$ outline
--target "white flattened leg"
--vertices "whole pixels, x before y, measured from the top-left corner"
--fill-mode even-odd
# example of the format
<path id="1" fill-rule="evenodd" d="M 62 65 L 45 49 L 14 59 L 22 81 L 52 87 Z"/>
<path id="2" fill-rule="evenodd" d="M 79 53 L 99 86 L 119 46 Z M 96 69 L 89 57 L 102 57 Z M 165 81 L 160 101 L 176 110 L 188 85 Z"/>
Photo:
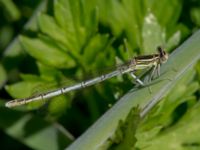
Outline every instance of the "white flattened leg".
<path id="1" fill-rule="evenodd" d="M 130 72 L 131 77 L 132 77 L 142 86 L 144 86 L 144 83 L 138 78 L 137 77 L 133 72 Z"/>
<path id="2" fill-rule="evenodd" d="M 158 64 L 157 67 L 157 75 L 159 78 L 160 74 L 160 64 Z"/>
<path id="3" fill-rule="evenodd" d="M 157 65 L 155 65 L 152 70 L 149 78 L 149 82 L 151 82 L 151 80 L 152 80 L 154 75 L 157 68 Z"/>

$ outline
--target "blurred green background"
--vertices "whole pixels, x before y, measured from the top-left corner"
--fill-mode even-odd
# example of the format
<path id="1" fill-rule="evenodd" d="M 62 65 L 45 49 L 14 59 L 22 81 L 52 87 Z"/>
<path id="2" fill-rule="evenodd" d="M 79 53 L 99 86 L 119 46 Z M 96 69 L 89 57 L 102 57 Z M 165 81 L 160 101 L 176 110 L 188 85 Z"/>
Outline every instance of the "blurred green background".
<path id="1" fill-rule="evenodd" d="M 74 1 L 70 0 L 44 1 L 24 1 L 0 0 L 1 15 L 0 28 L 0 127 L 0 137 L 1 149 L 62 149 L 66 147 L 74 140 L 78 137 L 88 128 L 120 98 L 132 88 L 133 84 L 129 76 L 118 77 L 86 89 L 57 97 L 52 100 L 45 102 L 39 102 L 13 109 L 9 109 L 4 106 L 5 102 L 15 98 L 21 98 L 66 85 L 70 85 L 77 82 L 97 75 L 106 69 L 113 66 L 117 63 L 127 61 L 130 57 L 143 54 L 150 54 L 155 53 L 156 47 L 160 45 L 170 53 L 190 36 L 198 30 L 200 26 L 200 0 L 83 0 Z M 184 79 L 179 83 L 179 87 L 174 90 L 171 99 L 183 99 L 182 95 L 187 92 L 187 100 L 183 101 L 174 109 L 172 114 L 168 115 L 170 124 L 172 124 L 182 117 L 188 109 L 198 103 L 199 95 L 200 67 L 198 63 L 193 69 L 189 71 Z M 192 143 L 195 145 L 200 149 L 200 143 Z M 124 47 L 124 41 L 125 41 L 128 51 Z M 140 141 L 138 147 L 142 148 Z"/>

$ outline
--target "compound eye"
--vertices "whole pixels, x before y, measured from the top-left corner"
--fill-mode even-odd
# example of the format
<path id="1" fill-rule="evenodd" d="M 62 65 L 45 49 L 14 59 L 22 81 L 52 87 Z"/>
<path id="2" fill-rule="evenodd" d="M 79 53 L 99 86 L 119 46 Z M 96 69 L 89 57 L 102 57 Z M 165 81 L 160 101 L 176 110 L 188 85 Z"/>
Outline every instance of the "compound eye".
<path id="1" fill-rule="evenodd" d="M 161 57 L 165 55 L 165 52 L 160 45 L 159 47 L 158 45 L 157 49 Z"/>

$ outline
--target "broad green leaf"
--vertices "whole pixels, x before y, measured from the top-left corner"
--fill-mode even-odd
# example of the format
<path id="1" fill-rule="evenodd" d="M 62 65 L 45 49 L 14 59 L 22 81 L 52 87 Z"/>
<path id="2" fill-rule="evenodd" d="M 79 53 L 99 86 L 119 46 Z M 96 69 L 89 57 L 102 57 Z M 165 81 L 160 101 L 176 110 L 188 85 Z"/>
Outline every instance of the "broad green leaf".
<path id="1" fill-rule="evenodd" d="M 22 81 L 11 85 L 8 85 L 5 87 L 7 91 L 12 97 L 17 98 L 23 98 L 28 97 L 33 94 L 34 91 L 32 90 L 39 86 L 41 82 L 37 81 Z"/>
<path id="2" fill-rule="evenodd" d="M 45 64 L 51 66 L 58 68 L 66 68 L 70 66 L 74 66 L 75 65 L 73 60 L 63 51 L 58 48 L 55 44 L 51 42 L 51 40 L 47 38 L 46 39 L 28 38 L 30 37 L 21 36 L 21 40 L 22 44 L 27 52 L 33 57 L 39 61 L 40 61 Z"/>
<path id="3" fill-rule="evenodd" d="M 157 21 L 156 17 L 155 17 L 151 12 L 146 15 L 148 16 L 145 16 L 142 31 L 143 48 L 143 52 L 146 54 L 150 54 L 154 52 L 157 48 L 157 46 L 164 46 L 165 42 L 165 35 L 166 37 L 164 30 Z"/>
<path id="4" fill-rule="evenodd" d="M 119 120 L 124 120 L 127 115 L 134 106 L 138 106 L 142 109 L 141 116 L 146 116 L 151 109 L 165 96 L 169 93 L 171 88 L 175 86 L 177 82 L 191 67 L 193 65 L 200 59 L 200 41 L 199 43 L 200 35 L 200 31 L 196 33 L 186 41 L 177 49 L 170 55 L 167 63 L 162 66 L 161 71 L 161 76 L 155 80 L 148 86 L 143 88 L 132 90 L 128 93 L 120 100 L 108 111 L 94 124 L 83 134 L 73 143 L 66 149 L 80 149 L 78 150 L 87 149 L 96 149 L 107 139 L 112 135 L 116 128 Z M 149 87 L 152 90 L 149 93 Z M 172 71 L 175 69 L 177 71 Z"/>
<path id="5" fill-rule="evenodd" d="M 198 115 L 200 112 L 200 107 L 199 103 L 196 103 L 196 105 L 192 107 L 188 111 L 184 116 L 177 124 L 170 128 L 169 127 L 167 131 L 164 131 L 156 136 L 157 137 L 150 138 L 144 144 L 144 140 L 148 137 L 148 133 L 142 137 L 138 139 L 139 141 L 136 147 L 139 149 L 144 149 L 144 148 L 148 150 L 159 150 L 161 146 L 163 150 L 176 149 L 176 150 L 189 149 L 198 149 L 199 147 L 200 137 L 199 133 L 200 127 L 200 120 L 198 116 Z"/>
<path id="6" fill-rule="evenodd" d="M 42 33 L 46 34 L 52 38 L 55 39 L 53 40 L 61 43 L 64 44 L 68 42 L 67 40 L 66 42 L 66 34 L 64 30 L 57 25 L 54 19 L 54 18 L 45 14 L 40 14 L 38 18 L 39 27 L 42 32 Z"/>

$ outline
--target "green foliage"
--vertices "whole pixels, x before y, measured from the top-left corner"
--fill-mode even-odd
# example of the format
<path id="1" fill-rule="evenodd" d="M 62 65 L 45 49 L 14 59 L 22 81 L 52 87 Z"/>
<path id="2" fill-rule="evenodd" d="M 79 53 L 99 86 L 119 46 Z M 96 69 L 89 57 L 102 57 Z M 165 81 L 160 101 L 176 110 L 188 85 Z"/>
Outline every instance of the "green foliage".
<path id="1" fill-rule="evenodd" d="M 132 108 L 138 106 L 141 110 L 140 115 L 143 119 L 141 124 L 139 124 L 138 128 L 132 131 L 136 130 L 136 135 L 137 141 L 135 147 L 145 148 L 143 144 L 146 137 L 148 141 L 152 139 L 147 138 L 149 137 L 152 138 L 160 132 L 166 128 L 166 130 L 176 124 L 174 123 L 183 117 L 183 112 L 189 110 L 194 104 L 198 104 L 196 96 L 190 96 L 195 94 L 193 92 L 198 92 L 199 88 L 199 83 L 193 82 L 189 88 L 190 91 L 186 92 L 188 89 L 184 91 L 185 93 L 184 99 L 178 97 L 174 101 L 174 97 L 170 98 L 171 91 L 172 91 L 174 87 L 177 91 L 180 87 L 182 88 L 181 84 L 187 85 L 192 81 L 192 77 L 193 71 L 188 73 L 182 81 L 179 80 L 184 76 L 187 71 L 191 71 L 191 67 L 196 63 L 200 56 L 199 50 L 196 49 L 200 47 L 199 40 L 200 32 L 197 32 L 181 46 L 175 51 L 171 54 L 168 62 L 162 66 L 161 75 L 160 77 L 154 80 L 151 84 L 139 89 L 135 88 L 129 92 L 123 97 L 92 126 L 69 147 L 69 149 L 85 149 L 89 148 L 94 149 L 98 149 L 104 141 L 113 135 L 116 130 L 119 120 L 124 120 Z M 184 103 L 189 106 L 187 108 L 183 108 L 179 107 Z M 166 97 L 169 93 L 169 99 Z M 191 80 L 187 77 L 191 77 Z"/>
<path id="2" fill-rule="evenodd" d="M 199 138 L 198 131 L 200 127 L 198 118 L 199 108 L 199 86 L 200 72 L 199 63 L 193 69 L 194 65 L 200 57 L 199 45 L 200 33 L 198 32 L 171 54 L 168 63 L 161 67 L 161 76 L 144 88 L 135 88 L 128 92 L 133 86 L 129 76 L 119 77 L 106 82 L 100 86 L 96 86 L 82 91 L 69 93 L 44 102 L 36 102 L 11 110 L 4 108 L 2 100 L 0 111 L 0 126 L 7 134 L 33 149 L 63 149 L 67 147 L 71 149 L 157 149 L 161 147 L 168 149 L 191 149 L 195 147 L 199 148 Z M 52 90 L 65 85 L 63 81 L 70 85 L 82 80 L 85 75 L 95 76 L 98 69 L 107 66 L 114 66 L 116 57 L 123 61 L 128 59 L 123 47 L 123 41 L 132 55 L 155 53 L 156 46 L 164 46 L 169 53 L 198 28 L 200 15 L 199 11 L 200 5 L 198 1 L 188 2 L 177 0 L 147 0 L 143 1 L 137 0 L 58 0 L 53 2 L 52 6 L 42 2 L 40 6 L 24 28 L 25 32 L 17 37 L 15 41 L 11 43 L 3 55 L 0 68 L 1 77 L 0 82 L 3 85 L 7 79 L 10 83 L 5 86 L 7 93 L 14 98 L 22 98 Z M 96 122 L 69 147 L 74 137 L 67 130 L 79 135 L 95 121 Z M 45 89 L 41 87 L 51 84 L 55 86 Z M 108 104 L 115 105 L 108 111 Z M 16 10 L 8 9 L 12 15 Z M 98 121 L 95 120 L 100 116 L 105 113 Z M 118 102 L 114 104 L 120 97 L 122 97 Z M 187 19 L 183 17 L 189 14 Z M 39 112 L 40 118 L 35 111 Z"/>
<path id="3" fill-rule="evenodd" d="M 2 5 L 5 10 L 5 11 L 10 18 L 10 20 L 14 20 L 12 21 L 17 20 L 20 18 L 20 14 L 21 15 L 19 10 L 16 6 L 11 0 L 8 0 L 4 1 L 6 0 L 1 0 L 0 3 Z"/>
<path id="4" fill-rule="evenodd" d="M 108 149 L 113 149 L 117 150 L 124 149 L 130 149 L 134 148 L 134 146 L 137 140 L 135 136 L 135 134 L 137 127 L 139 124 L 141 118 L 140 117 L 140 110 L 137 108 L 133 108 L 129 113 L 124 122 L 120 120 L 119 123 L 118 127 L 116 129 L 115 134 L 116 134 L 114 138 L 109 140 L 111 140 L 111 144 Z"/>
<path id="5" fill-rule="evenodd" d="M 198 139 L 196 124 L 196 107 L 199 107 L 199 103 L 195 104 L 197 99 L 193 95 L 199 88 L 199 84 L 193 80 L 195 74 L 194 70 L 190 69 L 182 78 L 177 81 L 176 86 L 171 89 L 170 92 L 164 100 L 156 106 L 144 121 L 138 130 L 137 136 L 138 142 L 136 146 L 137 148 L 142 149 L 145 147 L 148 149 L 157 149 L 165 144 L 164 149 L 184 149 L 184 143 L 200 143 L 189 136 L 192 134 Z M 189 119 L 187 114 L 191 115 Z M 185 133 L 184 136 L 180 133 Z M 195 111 L 195 113 L 191 112 Z M 164 142 L 169 141 L 166 143 Z"/>

